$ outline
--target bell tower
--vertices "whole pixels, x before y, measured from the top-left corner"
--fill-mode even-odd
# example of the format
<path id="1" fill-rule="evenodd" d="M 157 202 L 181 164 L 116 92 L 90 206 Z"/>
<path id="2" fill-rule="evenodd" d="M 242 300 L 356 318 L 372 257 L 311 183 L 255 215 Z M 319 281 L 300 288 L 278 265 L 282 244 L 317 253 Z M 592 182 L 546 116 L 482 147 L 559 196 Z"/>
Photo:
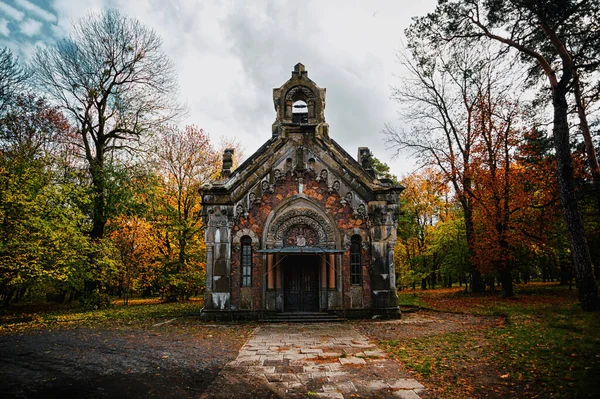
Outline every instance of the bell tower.
<path id="1" fill-rule="evenodd" d="M 276 115 L 276 119 L 273 125 L 273 137 L 284 136 L 286 137 L 294 134 L 311 134 L 317 137 L 328 139 L 328 125 L 325 121 L 324 111 L 325 107 L 325 99 L 326 89 L 318 86 L 310 79 L 304 65 L 300 63 L 295 65 L 291 78 L 280 87 L 273 89 L 273 98 Z"/>

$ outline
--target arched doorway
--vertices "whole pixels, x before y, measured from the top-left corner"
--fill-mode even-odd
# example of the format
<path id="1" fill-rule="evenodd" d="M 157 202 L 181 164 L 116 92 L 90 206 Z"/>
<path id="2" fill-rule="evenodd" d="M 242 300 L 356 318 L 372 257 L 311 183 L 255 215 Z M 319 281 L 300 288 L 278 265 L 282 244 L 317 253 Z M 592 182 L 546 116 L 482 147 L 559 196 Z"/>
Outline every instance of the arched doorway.
<path id="1" fill-rule="evenodd" d="M 337 283 L 336 254 L 345 251 L 339 247 L 339 236 L 334 222 L 327 213 L 306 198 L 297 198 L 282 204 L 272 212 L 267 219 L 264 240 L 266 248 L 257 252 L 266 254 L 266 273 L 265 308 L 282 312 L 307 312 L 324 311 L 330 308 L 332 298 L 336 297 Z"/>
<path id="2" fill-rule="evenodd" d="M 320 259 L 318 255 L 287 255 L 283 263 L 283 281 L 284 311 L 289 312 L 314 312 L 319 310 L 319 265 Z"/>
<path id="3" fill-rule="evenodd" d="M 284 232 L 283 239 L 284 248 L 295 249 L 300 249 L 309 251 L 308 253 L 298 254 L 289 253 L 284 260 L 283 265 L 283 281 L 284 311 L 297 312 L 310 312 L 319 310 L 319 275 L 320 257 L 309 252 L 317 249 L 319 244 L 319 238 L 317 233 L 314 228 L 306 224 L 300 223 L 291 226 Z"/>

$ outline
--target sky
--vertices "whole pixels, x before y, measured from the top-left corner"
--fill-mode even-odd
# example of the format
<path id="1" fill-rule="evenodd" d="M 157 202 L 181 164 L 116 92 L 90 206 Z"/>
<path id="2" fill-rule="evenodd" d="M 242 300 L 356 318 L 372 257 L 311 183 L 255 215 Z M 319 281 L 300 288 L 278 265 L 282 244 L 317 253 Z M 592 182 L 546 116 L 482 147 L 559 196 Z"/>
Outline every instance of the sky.
<path id="1" fill-rule="evenodd" d="M 114 8 L 154 29 L 163 39 L 164 49 L 176 67 L 180 89 L 180 99 L 190 110 L 180 123 L 197 125 L 209 133 L 216 146 L 223 137 L 235 138 L 241 143 L 247 158 L 271 137 L 271 126 L 275 119 L 272 90 L 287 81 L 295 64 L 303 62 L 310 78 L 318 85 L 327 89 L 325 117 L 330 127 L 330 134 L 349 154 L 356 156 L 358 147 L 369 147 L 376 157 L 390 165 L 392 173 L 401 176 L 415 170 L 414 162 L 407 153 L 393 158 L 394 153 L 386 148 L 382 131 L 386 123 L 401 127 L 403 123 L 397 115 L 398 106 L 390 99 L 391 87 L 399 84 L 402 72 L 395 55 L 403 48 L 404 38 L 403 32 L 414 17 L 433 11 L 436 0 L 306 0 L 298 1 L 276 0 L 194 0 L 0 0 L 0 47 L 7 46 L 23 60 L 27 60 L 37 46 L 48 45 L 68 35 L 73 24 L 80 18 L 104 8 Z"/>

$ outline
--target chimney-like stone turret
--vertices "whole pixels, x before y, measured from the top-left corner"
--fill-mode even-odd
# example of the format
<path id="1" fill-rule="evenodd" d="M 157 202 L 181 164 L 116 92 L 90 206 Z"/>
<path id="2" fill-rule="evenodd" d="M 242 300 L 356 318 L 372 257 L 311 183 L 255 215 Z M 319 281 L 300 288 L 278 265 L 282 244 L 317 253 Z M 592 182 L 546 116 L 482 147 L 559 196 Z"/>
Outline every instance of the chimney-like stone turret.
<path id="1" fill-rule="evenodd" d="M 357 160 L 369 175 L 374 178 L 376 174 L 373 168 L 372 159 L 372 153 L 368 147 L 358 147 L 358 155 Z"/>
<path id="2" fill-rule="evenodd" d="M 234 149 L 232 148 L 228 148 L 224 150 L 223 157 L 222 165 L 221 178 L 226 178 L 230 176 L 233 163 Z"/>

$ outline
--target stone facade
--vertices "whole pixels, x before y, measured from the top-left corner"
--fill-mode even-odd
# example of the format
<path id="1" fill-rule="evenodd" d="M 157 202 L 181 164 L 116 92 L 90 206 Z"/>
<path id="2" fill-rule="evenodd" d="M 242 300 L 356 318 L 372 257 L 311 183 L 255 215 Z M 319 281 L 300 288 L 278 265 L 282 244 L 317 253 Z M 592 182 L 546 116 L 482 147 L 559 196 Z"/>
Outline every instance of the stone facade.
<path id="1" fill-rule="evenodd" d="M 360 147 L 357 162 L 329 137 L 329 127 L 324 118 L 325 91 L 309 79 L 303 65 L 297 63 L 290 80 L 272 91 L 276 114 L 271 139 L 232 173 L 231 168 L 232 150 L 225 150 L 221 178 L 201 188 L 205 226 L 205 239 L 207 248 L 205 309 L 203 315 L 210 318 L 228 317 L 257 318 L 271 312 L 300 311 L 315 311 L 335 313 L 347 317 L 363 317 L 379 314 L 390 317 L 399 315 L 395 286 L 394 259 L 399 195 L 403 188 L 385 179 L 377 179 L 371 165 L 371 154 L 368 148 Z"/>

